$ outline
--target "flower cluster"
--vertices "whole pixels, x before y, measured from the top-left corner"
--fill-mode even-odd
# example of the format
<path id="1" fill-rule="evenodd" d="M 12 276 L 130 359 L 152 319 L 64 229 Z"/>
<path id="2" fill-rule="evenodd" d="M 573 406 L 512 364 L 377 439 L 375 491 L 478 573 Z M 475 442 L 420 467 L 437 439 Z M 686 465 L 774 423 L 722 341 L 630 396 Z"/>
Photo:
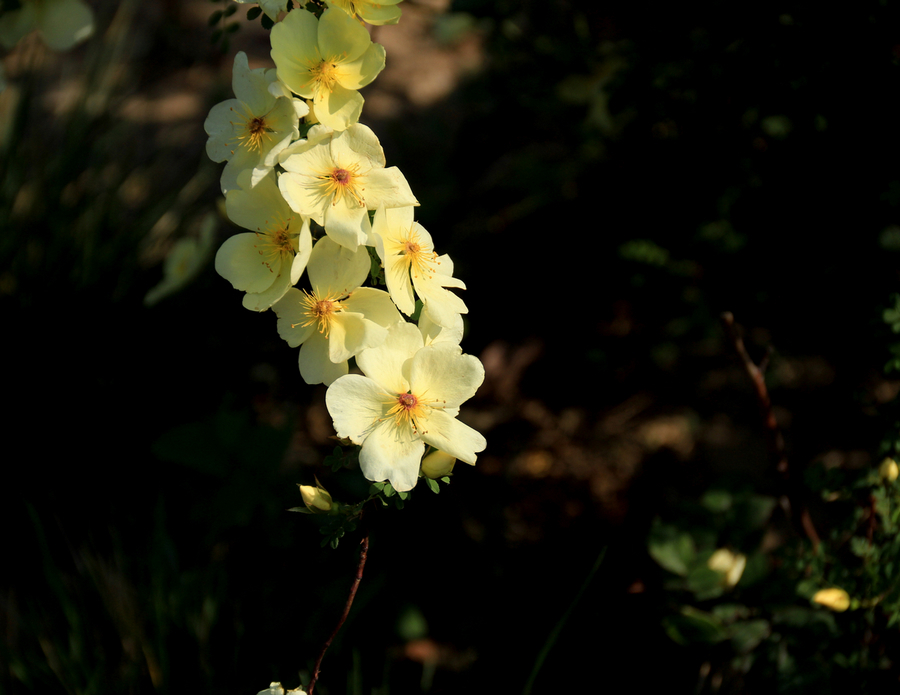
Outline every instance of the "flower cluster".
<path id="1" fill-rule="evenodd" d="M 421 474 L 433 478 L 438 470 L 449 473 L 456 458 L 472 465 L 487 443 L 481 434 L 456 419 L 462 403 L 473 396 L 485 376 L 480 360 L 461 351 L 465 302 L 449 288 L 466 289 L 453 275 L 452 260 L 436 252 L 431 235 L 414 217 L 418 200 L 398 167 L 389 167 L 376 134 L 359 120 L 365 102 L 358 90 L 372 82 L 385 66 L 385 48 L 371 40 L 365 24 L 395 24 L 400 16 L 399 0 L 331 0 L 319 15 L 300 7 L 285 14 L 262 6 L 274 23 L 271 34 L 271 58 L 275 67 L 250 69 L 246 55 L 238 53 L 233 64 L 233 98 L 213 106 L 205 123 L 209 158 L 226 164 L 220 180 L 228 217 L 247 231 L 228 238 L 216 254 L 216 271 L 244 293 L 243 306 L 254 311 L 274 311 L 280 336 L 299 351 L 299 372 L 308 384 L 327 384 L 326 403 L 338 436 L 360 446 L 359 461 L 363 474 L 373 482 L 388 481 L 398 493 L 412 490 Z M 385 289 L 365 285 L 374 266 L 383 272 Z M 351 359 L 362 373 L 351 374 Z M 421 461 L 431 451 L 423 472 Z"/>

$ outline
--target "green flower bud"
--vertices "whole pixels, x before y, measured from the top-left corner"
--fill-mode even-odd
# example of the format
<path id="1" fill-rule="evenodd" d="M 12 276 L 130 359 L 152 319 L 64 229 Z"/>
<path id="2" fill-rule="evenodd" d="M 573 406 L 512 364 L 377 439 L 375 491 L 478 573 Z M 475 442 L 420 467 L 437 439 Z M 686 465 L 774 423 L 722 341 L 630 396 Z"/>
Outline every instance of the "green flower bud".
<path id="1" fill-rule="evenodd" d="M 333 503 L 331 495 L 316 481 L 316 485 L 312 486 L 298 485 L 305 505 L 311 511 L 318 514 L 329 513 L 333 507 Z"/>
<path id="2" fill-rule="evenodd" d="M 422 474 L 431 479 L 438 479 L 450 475 L 457 459 L 444 452 L 436 449 L 424 458 L 421 465 L 421 470 Z"/>

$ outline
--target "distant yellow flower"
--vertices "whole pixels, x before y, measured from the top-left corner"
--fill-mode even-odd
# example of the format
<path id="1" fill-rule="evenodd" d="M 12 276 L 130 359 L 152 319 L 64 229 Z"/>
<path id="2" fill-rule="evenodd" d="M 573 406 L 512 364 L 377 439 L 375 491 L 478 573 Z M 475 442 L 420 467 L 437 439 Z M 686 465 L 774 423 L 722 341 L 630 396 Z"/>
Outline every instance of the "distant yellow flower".
<path id="1" fill-rule="evenodd" d="M 715 551 L 709 559 L 707 564 L 710 569 L 720 572 L 723 576 L 724 583 L 729 587 L 734 587 L 739 581 L 745 568 L 747 559 L 745 555 L 738 553 L 734 553 L 727 549 L 723 548 Z"/>
<path id="2" fill-rule="evenodd" d="M 885 458 L 880 465 L 878 471 L 881 478 L 889 482 L 897 480 L 900 475 L 900 470 L 896 461 L 891 458 Z"/>
<path id="3" fill-rule="evenodd" d="M 837 612 L 842 612 L 847 610 L 850 605 L 850 597 L 848 593 L 841 588 L 834 588 L 822 589 L 813 596 L 812 601 Z"/>

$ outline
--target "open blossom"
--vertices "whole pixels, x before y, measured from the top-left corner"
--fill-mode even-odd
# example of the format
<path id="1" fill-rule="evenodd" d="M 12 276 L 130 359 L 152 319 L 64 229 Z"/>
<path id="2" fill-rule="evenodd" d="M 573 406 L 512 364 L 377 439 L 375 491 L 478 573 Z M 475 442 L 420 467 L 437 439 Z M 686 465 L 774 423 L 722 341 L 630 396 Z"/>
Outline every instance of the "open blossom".
<path id="1" fill-rule="evenodd" d="M 391 328 L 383 345 L 360 352 L 356 362 L 365 375 L 347 374 L 332 383 L 326 394 L 326 404 L 338 435 L 360 445 L 360 466 L 366 478 L 373 481 L 388 480 L 397 491 L 411 490 L 417 482 L 420 463 L 426 443 L 468 464 L 475 464 L 476 454 L 487 446 L 482 434 L 455 419 L 461 404 L 472 397 L 485 378 L 483 366 L 475 356 L 462 354 L 458 346 L 446 343 L 424 346 L 422 335 L 417 327 L 402 321 Z"/>
<path id="2" fill-rule="evenodd" d="M 385 156 L 377 138 L 368 126 L 357 124 L 344 131 L 334 133 L 321 125 L 311 128 L 307 139 L 297 142 L 283 152 L 280 162 L 286 172 L 279 177 L 279 188 L 293 210 L 310 217 L 325 228 L 328 235 L 338 243 L 352 250 L 368 241 L 371 230 L 368 212 L 379 207 L 392 208 L 419 205 L 406 180 L 397 167 L 385 168 Z"/>
<path id="3" fill-rule="evenodd" d="M 279 79 L 298 96 L 313 100 L 317 117 L 322 124 L 337 131 L 344 130 L 359 120 L 364 100 L 357 90 L 367 85 L 381 72 L 385 64 L 385 52 L 382 46 L 372 42 L 366 29 L 343 10 L 329 7 L 318 20 L 311 12 L 294 11 L 273 27 L 271 34 L 271 56 L 276 66 Z"/>
<path id="4" fill-rule="evenodd" d="M 376 248 L 384 264 L 386 283 L 392 298 L 402 312 L 409 316 L 415 311 L 414 289 L 424 304 L 424 311 L 435 323 L 448 328 L 456 323 L 458 315 L 468 311 L 464 301 L 445 288 L 450 287 L 465 289 L 464 282 L 452 277 L 453 267 L 448 255 L 439 256 L 435 253 L 431 235 L 413 218 L 414 210 L 411 206 L 388 210 L 380 207 L 376 213 L 372 230 L 376 240 Z"/>
<path id="5" fill-rule="evenodd" d="M 370 271 L 370 259 L 365 247 L 352 252 L 324 236 L 315 245 L 308 264 L 308 274 L 312 289 L 308 292 L 292 288 L 272 307 L 278 317 L 278 334 L 293 347 L 301 346 L 298 366 L 305 382 L 330 384 L 339 377 L 348 373 L 348 359 L 366 348 L 381 344 L 387 336 L 387 327 L 402 320 L 386 291 L 360 287 Z"/>
<path id="6" fill-rule="evenodd" d="M 397 6 L 401 0 L 328 0 L 329 4 L 340 8 L 352 16 L 356 16 L 368 24 L 377 26 L 397 23 L 401 15 L 401 9 Z"/>
<path id="7" fill-rule="evenodd" d="M 265 177 L 255 187 L 251 187 L 251 171 L 245 170 L 239 178 L 241 188 L 229 191 L 226 197 L 226 208 L 229 218 L 235 223 L 253 232 L 236 234 L 226 240 L 217 253 L 215 263 L 216 270 L 237 289 L 246 291 L 242 304 L 250 310 L 264 311 L 284 296 L 290 287 L 298 282 L 310 257 L 312 249 L 312 239 L 309 227 L 309 220 L 292 211 L 282 197 L 272 174 Z"/>
<path id="8" fill-rule="evenodd" d="M 223 194 L 238 187 L 238 176 L 243 169 L 252 170 L 251 185 L 255 185 L 272 171 L 279 155 L 291 142 L 299 137 L 299 119 L 308 113 L 308 106 L 301 100 L 279 96 L 279 89 L 269 89 L 277 80 L 275 70 L 259 68 L 251 70 L 245 53 L 239 52 L 235 57 L 233 72 L 233 90 L 236 98 L 219 103 L 212 108 L 204 124 L 204 129 L 210 137 L 206 147 L 208 156 L 215 162 L 228 161 L 220 179 Z"/>

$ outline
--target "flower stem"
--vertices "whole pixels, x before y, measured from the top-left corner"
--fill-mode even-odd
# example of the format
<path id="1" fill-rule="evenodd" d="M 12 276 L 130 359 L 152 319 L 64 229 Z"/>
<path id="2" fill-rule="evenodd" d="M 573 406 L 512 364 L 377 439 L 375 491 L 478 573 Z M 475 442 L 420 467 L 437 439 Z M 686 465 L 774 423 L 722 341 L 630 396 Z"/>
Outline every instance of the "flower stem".
<path id="1" fill-rule="evenodd" d="M 362 577 L 364 568 L 366 562 L 369 542 L 368 534 L 366 533 L 360 541 L 360 554 L 355 576 L 351 586 L 347 601 L 342 614 L 336 626 L 324 644 L 316 660 L 309 685 L 307 691 L 308 695 L 313 695 L 315 685 L 319 676 L 321 664 L 325 654 L 330 645 L 344 623 L 348 615 Z"/>

